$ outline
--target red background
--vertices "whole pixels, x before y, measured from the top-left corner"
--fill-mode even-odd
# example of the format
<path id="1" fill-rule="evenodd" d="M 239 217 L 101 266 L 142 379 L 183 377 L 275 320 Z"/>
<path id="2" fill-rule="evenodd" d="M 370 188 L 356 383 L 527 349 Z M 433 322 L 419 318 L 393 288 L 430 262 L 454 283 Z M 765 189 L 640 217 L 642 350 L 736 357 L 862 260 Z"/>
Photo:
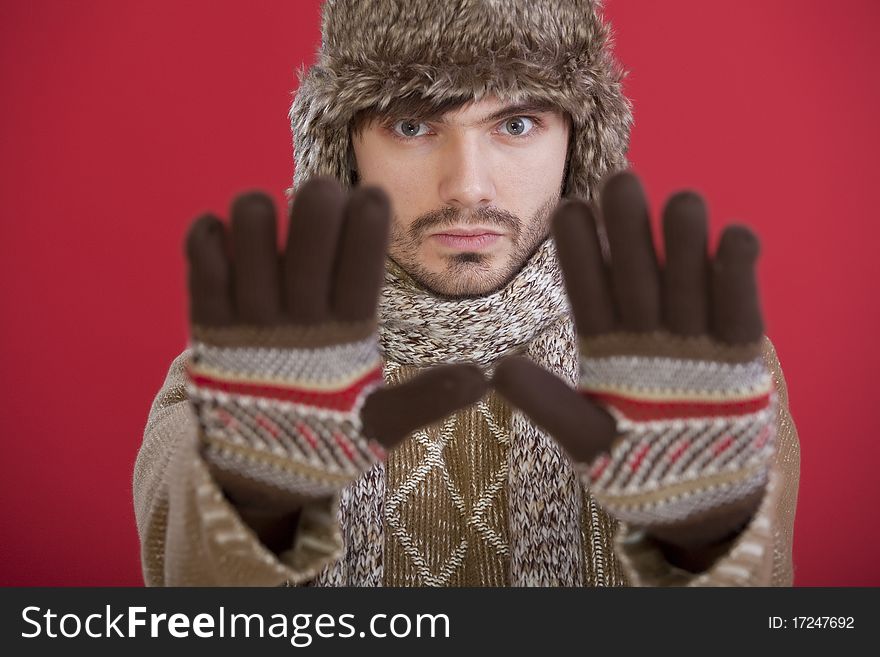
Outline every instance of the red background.
<path id="1" fill-rule="evenodd" d="M 2 201 L 0 363 L 2 369 L 0 585 L 136 585 L 142 583 L 130 480 L 150 401 L 186 338 L 182 237 L 192 217 L 207 209 L 224 214 L 235 193 L 252 186 L 268 190 L 282 208 L 292 172 L 288 108 L 300 63 L 311 63 L 319 38 L 318 2 L 241 2 L 5 0 L 0 4 L 0 197 Z M 798 1 L 608 0 L 606 12 L 617 30 L 617 55 L 631 72 L 625 84 L 636 114 L 630 157 L 656 207 L 680 186 L 692 186 L 706 194 L 717 233 L 724 221 L 745 221 L 757 230 L 764 244 L 760 275 L 767 326 L 785 369 L 802 444 L 802 477 L 794 541 L 797 585 L 879 585 L 876 545 L 880 542 L 877 423 L 878 316 L 875 285 L 878 278 L 877 219 L 872 201 L 878 170 L 878 8 L 873 0 L 831 3 Z"/>

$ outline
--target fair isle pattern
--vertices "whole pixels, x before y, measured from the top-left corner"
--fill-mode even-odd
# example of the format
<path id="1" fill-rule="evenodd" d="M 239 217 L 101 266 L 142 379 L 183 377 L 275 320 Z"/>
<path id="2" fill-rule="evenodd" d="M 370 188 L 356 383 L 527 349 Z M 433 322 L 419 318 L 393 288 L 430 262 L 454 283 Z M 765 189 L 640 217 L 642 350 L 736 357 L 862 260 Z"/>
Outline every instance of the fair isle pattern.
<path id="1" fill-rule="evenodd" d="M 719 398 L 729 399 L 738 395 L 747 396 L 758 390 L 766 392 L 772 388 L 772 380 L 769 372 L 761 357 L 745 363 L 735 363 L 719 368 L 713 360 L 688 360 L 663 357 L 636 357 L 629 355 L 582 358 L 580 380 L 592 391 L 626 394 L 637 389 L 641 397 L 649 397 L 654 390 L 660 397 L 672 395 L 698 399 L 711 398 L 715 392 Z"/>
<path id="2" fill-rule="evenodd" d="M 341 495 L 339 517 L 343 525 L 345 563 L 330 564 L 316 579 L 315 585 L 368 585 L 380 578 L 387 585 L 461 583 L 528 585 L 618 585 L 627 583 L 610 541 L 617 524 L 583 490 L 572 466 L 555 441 L 521 414 L 491 395 L 475 405 L 452 415 L 442 423 L 419 432 L 389 455 L 388 461 L 351 484 Z M 552 240 L 547 239 L 508 285 L 487 297 L 456 300 L 440 299 L 423 289 L 390 260 L 380 304 L 380 343 L 385 359 L 385 383 L 393 384 L 423 368 L 441 362 L 476 362 L 484 365 L 489 376 L 497 360 L 506 354 L 523 351 L 540 364 L 576 386 L 578 363 L 574 328 Z M 372 546 L 351 544 L 357 536 L 379 536 Z M 464 457 L 468 445 L 475 453 Z"/>
<path id="3" fill-rule="evenodd" d="M 220 347 L 200 342 L 194 344 L 194 357 L 200 360 L 200 371 L 212 369 L 217 376 L 225 372 L 234 372 L 238 380 L 271 381 L 282 385 L 300 380 L 305 388 L 337 390 L 347 380 L 352 381 L 376 369 L 381 363 L 376 344 L 376 335 L 369 339 L 317 348 L 305 349 L 284 349 L 248 346 L 234 347 Z"/>
<path id="4" fill-rule="evenodd" d="M 788 409 L 787 387 L 777 355 L 771 341 L 765 337 L 761 345 L 762 357 L 771 373 L 777 395 L 777 449 L 773 459 L 763 499 L 747 529 L 733 541 L 730 550 L 708 571 L 698 575 L 676 568 L 666 561 L 650 540 L 644 540 L 644 531 L 623 524 L 614 541 L 622 565 L 635 586 L 791 586 L 793 581 L 792 547 L 793 529 L 799 479 L 800 448 L 796 429 Z"/>
<path id="5" fill-rule="evenodd" d="M 727 363 L 687 358 L 633 356 L 581 357 L 580 390 L 587 397 L 604 405 L 614 415 L 620 435 L 609 452 L 599 456 L 590 464 L 579 468 L 600 503 L 622 521 L 642 527 L 677 523 L 744 498 L 765 487 L 775 444 L 777 398 L 769 371 L 761 358 L 745 363 Z"/>
<path id="6" fill-rule="evenodd" d="M 381 361 L 375 335 L 352 343 L 316 348 L 291 348 L 243 346 L 215 346 L 194 339 L 187 368 L 187 392 L 197 411 L 202 436 L 204 456 L 217 467 L 297 495 L 314 498 L 333 494 L 386 455 L 381 445 L 361 435 L 360 410 L 366 397 L 381 384 Z"/>

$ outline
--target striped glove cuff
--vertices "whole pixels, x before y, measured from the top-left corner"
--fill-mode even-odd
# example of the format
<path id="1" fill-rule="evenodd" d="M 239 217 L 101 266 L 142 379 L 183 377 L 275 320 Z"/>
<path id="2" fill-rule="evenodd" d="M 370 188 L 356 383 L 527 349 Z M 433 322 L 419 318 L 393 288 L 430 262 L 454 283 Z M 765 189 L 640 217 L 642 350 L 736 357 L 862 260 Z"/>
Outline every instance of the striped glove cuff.
<path id="1" fill-rule="evenodd" d="M 214 467 L 281 490 L 296 497 L 319 497 L 334 494 L 379 460 L 386 458 L 381 444 L 364 436 L 359 413 L 367 396 L 382 384 L 382 364 L 376 335 L 354 342 L 304 348 L 291 345 L 289 340 L 279 339 L 280 328 L 260 329 L 268 334 L 262 338 L 249 334 L 249 343 L 275 346 L 254 346 L 211 343 L 193 338 L 187 370 L 187 392 L 196 409 L 200 425 L 203 455 Z"/>
<path id="2" fill-rule="evenodd" d="M 580 468 L 582 475 L 599 503 L 622 521 L 645 527 L 679 524 L 755 495 L 766 486 L 775 439 L 776 397 L 774 384 L 758 350 L 728 347 L 700 339 L 669 338 L 660 350 L 638 336 L 610 337 L 582 343 L 580 367 L 580 392 L 600 404 L 615 417 L 619 436 L 609 450 Z"/>

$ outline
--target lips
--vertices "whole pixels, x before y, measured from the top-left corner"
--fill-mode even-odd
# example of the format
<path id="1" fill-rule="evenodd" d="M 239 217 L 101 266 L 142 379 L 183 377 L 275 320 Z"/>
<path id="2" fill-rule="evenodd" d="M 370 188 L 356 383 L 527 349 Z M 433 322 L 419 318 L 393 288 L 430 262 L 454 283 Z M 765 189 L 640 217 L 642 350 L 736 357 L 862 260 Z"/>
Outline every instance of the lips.
<path id="1" fill-rule="evenodd" d="M 468 229 L 446 229 L 442 232 L 431 235 L 431 239 L 443 246 L 455 250 L 479 251 L 487 249 L 495 244 L 501 239 L 503 235 L 495 230 L 475 228 Z"/>
<path id="2" fill-rule="evenodd" d="M 459 228 L 449 228 L 434 234 L 437 235 L 449 235 L 465 237 L 474 237 L 482 235 L 501 235 L 501 233 L 495 230 L 484 228 L 473 228 L 469 229 Z"/>

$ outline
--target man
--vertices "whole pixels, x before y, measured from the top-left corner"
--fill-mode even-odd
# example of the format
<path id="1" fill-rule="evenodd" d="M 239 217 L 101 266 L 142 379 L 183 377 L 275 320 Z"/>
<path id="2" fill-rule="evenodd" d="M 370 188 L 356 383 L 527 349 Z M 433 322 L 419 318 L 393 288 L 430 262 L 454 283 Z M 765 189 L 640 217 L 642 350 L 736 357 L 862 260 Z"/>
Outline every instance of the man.
<path id="1" fill-rule="evenodd" d="M 713 259 L 706 255 L 705 209 L 699 197 L 685 193 L 672 198 L 664 213 L 666 264 L 658 267 L 639 181 L 623 170 L 631 116 L 594 2 L 407 2 L 360 3 L 350 0 L 325 4 L 320 61 L 302 78 L 291 112 L 296 164 L 288 243 L 279 261 L 273 203 L 259 192 L 240 196 L 232 206 L 231 238 L 217 217 L 200 217 L 188 235 L 192 345 L 176 360 L 153 406 L 135 472 L 135 499 L 147 584 L 356 585 L 539 585 L 790 584 L 791 536 L 798 476 L 798 445 L 775 352 L 763 333 L 754 280 L 757 241 L 745 228 L 728 228 Z"/>

